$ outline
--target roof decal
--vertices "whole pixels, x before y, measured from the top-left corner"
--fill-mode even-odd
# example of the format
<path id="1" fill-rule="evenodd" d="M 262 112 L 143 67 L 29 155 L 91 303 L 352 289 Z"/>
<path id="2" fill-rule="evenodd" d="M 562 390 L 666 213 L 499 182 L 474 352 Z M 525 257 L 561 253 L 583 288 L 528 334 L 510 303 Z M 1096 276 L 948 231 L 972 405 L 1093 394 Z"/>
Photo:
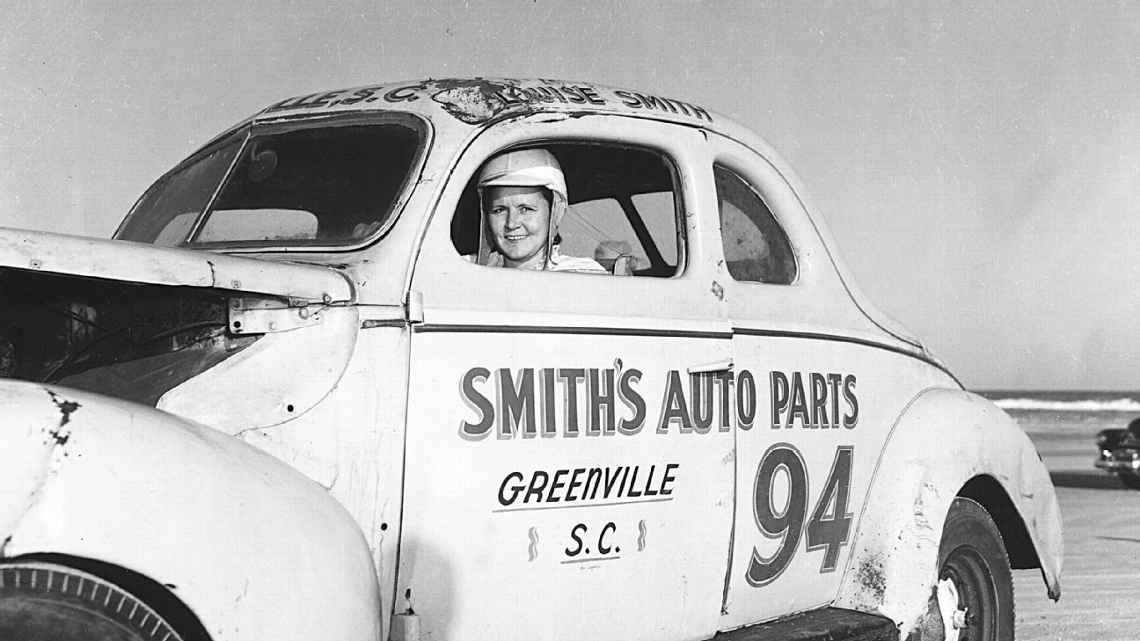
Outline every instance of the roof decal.
<path id="1" fill-rule="evenodd" d="M 503 114 L 524 113 L 540 110 L 542 105 L 561 106 L 586 111 L 612 112 L 651 111 L 679 118 L 712 123 L 713 117 L 708 110 L 698 105 L 670 98 L 623 89 L 604 88 L 593 84 L 545 79 L 525 80 L 470 78 L 466 79 L 442 79 L 372 86 L 316 93 L 288 98 L 270 106 L 262 114 L 267 115 L 285 111 L 324 111 L 339 107 L 366 106 L 370 103 L 400 104 L 429 99 L 457 120 L 470 125 L 482 124 Z"/>
<path id="2" fill-rule="evenodd" d="M 478 79 L 470 80 L 442 80 L 435 83 L 439 90 L 431 94 L 431 98 L 445 109 L 449 114 L 467 124 L 479 124 L 495 117 L 504 111 L 517 106 L 523 108 L 518 111 L 527 111 L 527 105 L 509 101 L 506 97 L 515 88 L 508 84 Z"/>

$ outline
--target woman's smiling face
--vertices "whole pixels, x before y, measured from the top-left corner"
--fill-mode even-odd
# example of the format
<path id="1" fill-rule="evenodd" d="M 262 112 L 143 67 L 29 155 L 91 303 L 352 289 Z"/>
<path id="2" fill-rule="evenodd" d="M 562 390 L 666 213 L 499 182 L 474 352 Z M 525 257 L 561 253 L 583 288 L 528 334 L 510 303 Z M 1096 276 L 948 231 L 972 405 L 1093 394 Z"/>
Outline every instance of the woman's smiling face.
<path id="1" fill-rule="evenodd" d="M 544 269 L 549 235 L 551 205 L 545 189 L 538 187 L 488 187 L 485 192 L 486 209 L 489 229 L 497 249 L 504 257 L 505 266 L 532 269 Z"/>

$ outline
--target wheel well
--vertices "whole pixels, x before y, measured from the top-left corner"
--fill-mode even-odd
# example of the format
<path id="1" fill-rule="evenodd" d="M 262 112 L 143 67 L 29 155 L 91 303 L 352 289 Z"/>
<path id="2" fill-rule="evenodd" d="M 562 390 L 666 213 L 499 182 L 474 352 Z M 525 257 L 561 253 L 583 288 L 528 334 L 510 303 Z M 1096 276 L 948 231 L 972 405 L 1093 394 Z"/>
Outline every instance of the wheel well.
<path id="1" fill-rule="evenodd" d="M 975 501 L 985 508 L 995 523 L 1002 537 L 1012 569 L 1040 568 L 1040 562 L 1035 546 L 1018 511 L 999 482 L 990 475 L 981 475 L 973 478 L 962 487 L 958 495 Z"/>
<path id="2" fill-rule="evenodd" d="M 35 553 L 4 559 L 8 561 L 38 561 L 68 567 L 85 572 L 110 582 L 146 603 L 150 607 L 181 635 L 184 641 L 211 641 L 211 638 L 197 616 L 171 591 L 178 586 L 165 585 L 136 572 L 116 565 L 92 559 L 56 553 Z"/>

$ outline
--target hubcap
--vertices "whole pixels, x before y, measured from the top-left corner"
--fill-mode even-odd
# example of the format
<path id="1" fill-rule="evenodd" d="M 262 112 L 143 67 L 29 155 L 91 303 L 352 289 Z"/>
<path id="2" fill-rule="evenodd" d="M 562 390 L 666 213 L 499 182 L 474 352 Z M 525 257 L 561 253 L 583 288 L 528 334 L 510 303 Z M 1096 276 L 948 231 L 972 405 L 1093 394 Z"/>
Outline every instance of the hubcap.
<path id="1" fill-rule="evenodd" d="M 959 641 L 959 631 L 965 627 L 967 611 L 959 607 L 959 596 L 957 588 L 953 581 L 949 579 L 941 579 L 937 586 L 937 601 L 944 628 L 944 641 Z"/>
<path id="2" fill-rule="evenodd" d="M 943 617 L 946 639 L 957 641 L 994 641 L 997 633 L 997 598 L 994 580 L 985 561 L 977 551 L 967 545 L 953 551 L 943 564 L 938 585 L 939 607 Z"/>

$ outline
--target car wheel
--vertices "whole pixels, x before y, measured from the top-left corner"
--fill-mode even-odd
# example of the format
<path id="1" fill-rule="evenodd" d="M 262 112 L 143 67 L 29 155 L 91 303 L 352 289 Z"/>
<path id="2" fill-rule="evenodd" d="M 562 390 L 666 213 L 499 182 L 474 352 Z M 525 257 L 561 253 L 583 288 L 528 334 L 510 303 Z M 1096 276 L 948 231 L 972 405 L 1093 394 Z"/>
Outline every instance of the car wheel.
<path id="1" fill-rule="evenodd" d="M 957 602 L 955 607 L 943 607 L 951 615 L 945 624 L 948 639 L 956 638 L 960 641 L 1012 641 L 1014 637 L 1014 608 L 1012 578 L 1008 559 L 1000 533 L 986 510 L 973 500 L 959 497 L 954 499 L 946 519 L 939 550 L 939 580 L 944 589 L 939 592 L 950 593 Z"/>
<path id="2" fill-rule="evenodd" d="M 1119 473 L 1118 477 L 1124 486 L 1130 489 L 1140 490 L 1140 477 L 1129 473 Z"/>
<path id="3" fill-rule="evenodd" d="M 37 562 L 0 565 L 0 639 L 18 639 L 25 641 L 182 641 L 182 637 L 160 616 L 138 598 L 95 576 L 63 566 Z"/>

